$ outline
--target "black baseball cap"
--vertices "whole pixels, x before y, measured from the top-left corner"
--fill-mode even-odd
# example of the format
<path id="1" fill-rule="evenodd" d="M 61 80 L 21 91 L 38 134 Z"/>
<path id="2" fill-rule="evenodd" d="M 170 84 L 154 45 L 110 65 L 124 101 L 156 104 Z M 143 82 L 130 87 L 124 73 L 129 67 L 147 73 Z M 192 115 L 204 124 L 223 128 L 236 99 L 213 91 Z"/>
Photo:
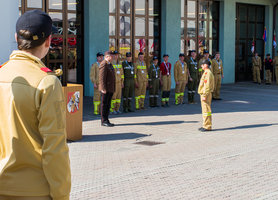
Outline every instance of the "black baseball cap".
<path id="1" fill-rule="evenodd" d="M 209 54 L 209 51 L 208 50 L 204 50 L 203 54 Z"/>
<path id="2" fill-rule="evenodd" d="M 16 32 L 19 38 L 28 40 L 32 40 L 35 41 L 39 39 L 46 38 L 51 34 L 52 30 L 52 20 L 49 15 L 44 12 L 40 10 L 33 10 L 25 12 L 22 16 L 21 15 L 17 21 L 16 26 Z M 29 38 L 24 38 L 18 34 L 20 30 L 24 30 L 28 31 L 33 35 Z"/>
<path id="3" fill-rule="evenodd" d="M 265 56 L 270 56 L 270 53 L 269 53 Z"/>
<path id="4" fill-rule="evenodd" d="M 96 56 L 98 57 L 103 56 L 104 56 L 104 54 L 100 52 L 98 52 Z"/>
<path id="5" fill-rule="evenodd" d="M 196 54 L 196 50 L 190 50 L 190 54 L 191 53 L 195 52 Z"/>
<path id="6" fill-rule="evenodd" d="M 143 55 L 145 54 L 142 52 L 140 52 L 139 51 L 138 56 Z"/>
<path id="7" fill-rule="evenodd" d="M 203 60 L 201 63 L 201 65 L 206 64 L 210 66 L 211 64 L 211 62 L 207 60 Z"/>
<path id="8" fill-rule="evenodd" d="M 131 52 L 127 52 L 126 55 L 126 57 L 132 57 L 132 56 Z"/>
<path id="9" fill-rule="evenodd" d="M 155 56 L 154 55 L 153 60 L 158 60 L 158 58 L 159 57 Z"/>
<path id="10" fill-rule="evenodd" d="M 114 56 L 115 55 L 120 53 L 117 51 L 113 51 Z"/>
<path id="11" fill-rule="evenodd" d="M 163 57 L 164 58 L 165 57 L 169 57 L 169 55 L 168 54 L 164 54 Z"/>
<path id="12" fill-rule="evenodd" d="M 179 56 L 180 57 L 185 57 L 185 54 L 184 53 L 180 53 Z"/>

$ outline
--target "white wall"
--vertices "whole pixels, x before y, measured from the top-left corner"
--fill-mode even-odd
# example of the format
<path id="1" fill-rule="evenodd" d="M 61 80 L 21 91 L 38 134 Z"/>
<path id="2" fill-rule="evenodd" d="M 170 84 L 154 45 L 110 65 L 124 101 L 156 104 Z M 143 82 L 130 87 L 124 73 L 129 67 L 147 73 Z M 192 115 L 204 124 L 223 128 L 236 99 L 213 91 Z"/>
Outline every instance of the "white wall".
<path id="1" fill-rule="evenodd" d="M 9 59 L 9 56 L 12 51 L 17 48 L 14 37 L 15 31 L 15 27 L 17 19 L 19 16 L 19 5 L 18 0 L 5 0 L 7 1 L 1 0 L 0 3 L 0 22 L 1 26 L 0 37 L 0 65 L 5 62 Z"/>

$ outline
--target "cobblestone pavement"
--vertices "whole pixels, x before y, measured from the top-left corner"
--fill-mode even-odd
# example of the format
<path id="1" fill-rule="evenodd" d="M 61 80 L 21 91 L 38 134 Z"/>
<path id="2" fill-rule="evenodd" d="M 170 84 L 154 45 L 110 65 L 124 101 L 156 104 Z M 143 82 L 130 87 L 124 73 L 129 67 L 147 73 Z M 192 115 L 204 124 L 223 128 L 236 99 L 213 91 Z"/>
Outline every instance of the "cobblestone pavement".
<path id="1" fill-rule="evenodd" d="M 164 199 L 220 200 L 224 199 L 231 200 L 253 200 L 278 199 L 278 86 L 257 85 L 249 83 L 238 83 L 234 85 L 223 85 L 222 90 L 222 101 L 213 101 L 213 125 L 214 131 L 207 133 L 198 132 L 202 120 L 200 104 L 175 106 L 172 104 L 170 108 L 157 108 L 139 112 L 119 115 L 110 117 L 112 122 L 118 125 L 113 128 L 101 127 L 99 117 L 91 116 L 92 105 L 90 97 L 85 99 L 83 141 L 69 143 L 72 171 L 72 188 L 71 199 L 92 200 L 98 199 L 113 200 L 157 200 Z M 137 143 L 145 141 L 153 142 L 153 146 Z"/>

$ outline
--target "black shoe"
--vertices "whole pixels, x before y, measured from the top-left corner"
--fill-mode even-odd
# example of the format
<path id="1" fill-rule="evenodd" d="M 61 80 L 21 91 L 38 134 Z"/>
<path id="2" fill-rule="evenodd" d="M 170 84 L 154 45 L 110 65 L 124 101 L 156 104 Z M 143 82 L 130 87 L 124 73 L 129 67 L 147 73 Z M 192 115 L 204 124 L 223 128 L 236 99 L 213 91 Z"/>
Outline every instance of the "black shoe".
<path id="1" fill-rule="evenodd" d="M 198 130 L 202 132 L 206 132 L 211 131 L 210 129 L 206 129 L 202 127 L 198 129 Z"/>
<path id="2" fill-rule="evenodd" d="M 212 100 L 216 100 L 218 99 L 213 97 Z"/>
<path id="3" fill-rule="evenodd" d="M 128 109 L 128 112 L 136 112 L 134 110 L 130 109 Z"/>
<path id="4" fill-rule="evenodd" d="M 223 100 L 220 98 L 215 98 L 215 100 Z"/>
<path id="5" fill-rule="evenodd" d="M 114 124 L 113 124 L 109 122 L 104 122 L 100 125 L 102 126 L 109 127 L 114 127 Z"/>

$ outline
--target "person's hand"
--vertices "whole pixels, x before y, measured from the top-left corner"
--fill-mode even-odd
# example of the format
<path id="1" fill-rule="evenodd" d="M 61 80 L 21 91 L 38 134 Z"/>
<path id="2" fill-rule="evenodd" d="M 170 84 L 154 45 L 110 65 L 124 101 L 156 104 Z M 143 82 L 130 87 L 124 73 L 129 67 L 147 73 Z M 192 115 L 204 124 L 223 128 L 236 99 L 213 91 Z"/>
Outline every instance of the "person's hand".
<path id="1" fill-rule="evenodd" d="M 121 87 L 124 88 L 124 84 L 123 83 Z"/>
<path id="2" fill-rule="evenodd" d="M 98 86 L 97 84 L 96 84 L 94 84 L 94 88 L 96 88 L 97 90 Z"/>
<path id="3" fill-rule="evenodd" d="M 179 82 L 176 82 L 176 85 L 179 85 Z"/>
<path id="4" fill-rule="evenodd" d="M 190 76 L 189 80 L 192 82 L 193 80 Z"/>
<path id="5" fill-rule="evenodd" d="M 206 101 L 207 98 L 206 97 L 202 97 L 202 101 Z"/>
<path id="6" fill-rule="evenodd" d="M 101 90 L 101 93 L 106 94 L 106 90 Z"/>
<path id="7" fill-rule="evenodd" d="M 150 85 L 147 83 L 146 86 L 146 88 Z"/>

